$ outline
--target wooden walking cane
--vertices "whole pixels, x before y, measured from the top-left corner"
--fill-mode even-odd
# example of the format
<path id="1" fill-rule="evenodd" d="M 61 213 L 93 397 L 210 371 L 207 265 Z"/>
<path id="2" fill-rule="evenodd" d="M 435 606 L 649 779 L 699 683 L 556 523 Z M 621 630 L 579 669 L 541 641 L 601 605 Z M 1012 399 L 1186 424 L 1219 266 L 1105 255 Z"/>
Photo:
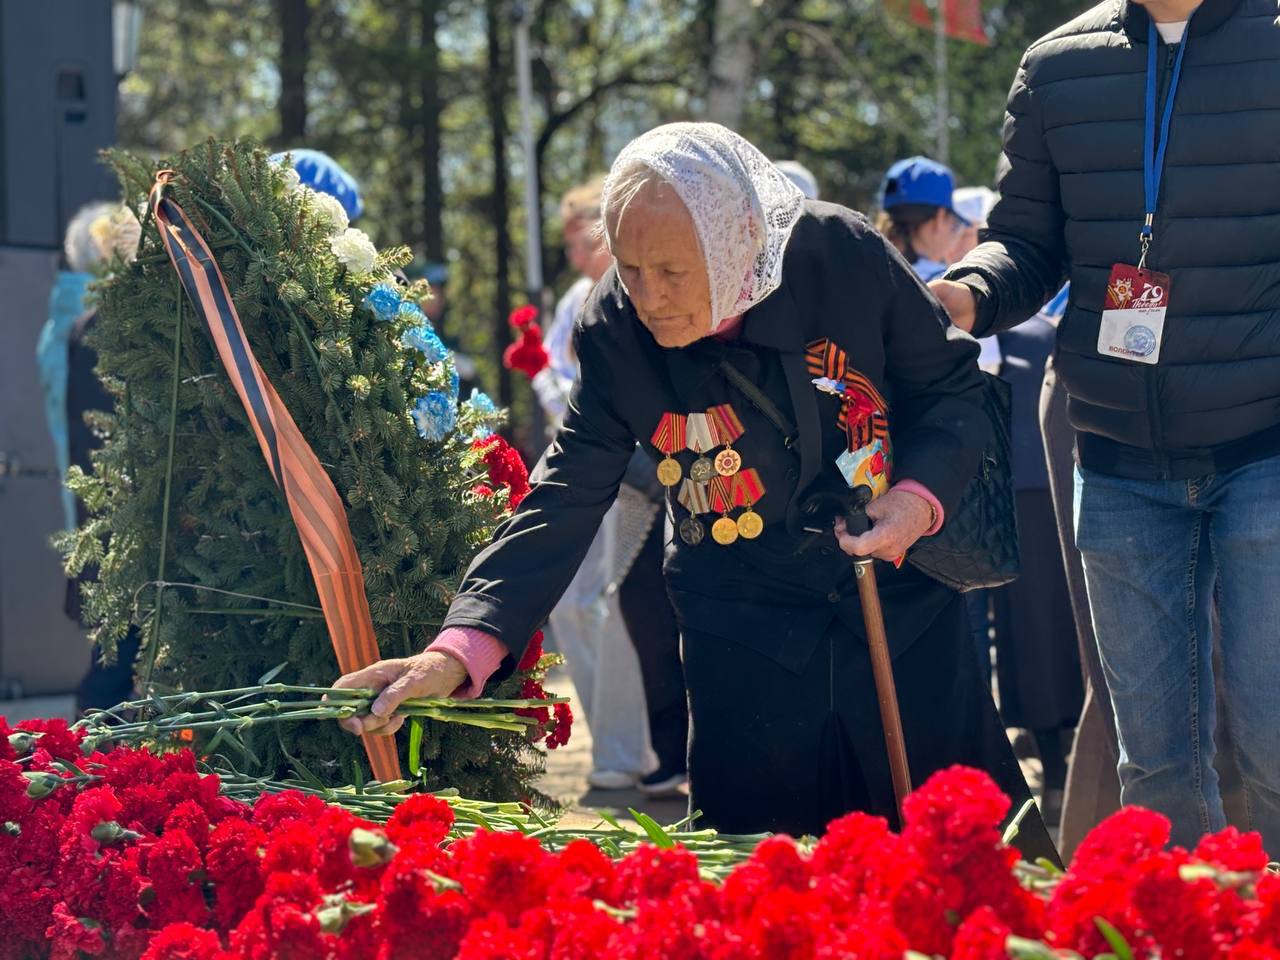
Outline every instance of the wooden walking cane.
<path id="1" fill-rule="evenodd" d="M 882 611 L 872 558 L 860 558 L 853 561 L 866 632 L 894 792 L 901 822 L 904 803 L 912 788 L 898 701 Z M 846 517 L 846 526 L 850 534 L 857 536 L 871 527 L 865 512 L 866 503 L 870 502 L 872 490 L 860 485 L 854 490 L 855 506 Z"/>

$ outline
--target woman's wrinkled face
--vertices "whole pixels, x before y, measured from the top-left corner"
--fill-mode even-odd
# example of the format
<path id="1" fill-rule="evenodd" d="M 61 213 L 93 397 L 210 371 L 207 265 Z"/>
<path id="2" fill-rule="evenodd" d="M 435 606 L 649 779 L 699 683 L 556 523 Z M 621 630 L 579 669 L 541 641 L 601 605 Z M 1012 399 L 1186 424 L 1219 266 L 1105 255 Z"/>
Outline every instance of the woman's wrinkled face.
<path id="1" fill-rule="evenodd" d="M 613 254 L 621 282 L 640 320 L 662 347 L 682 348 L 710 334 L 712 327 L 710 286 L 706 266 L 692 217 L 673 189 L 658 182 L 644 186 L 619 214 L 611 214 L 609 226 Z"/>

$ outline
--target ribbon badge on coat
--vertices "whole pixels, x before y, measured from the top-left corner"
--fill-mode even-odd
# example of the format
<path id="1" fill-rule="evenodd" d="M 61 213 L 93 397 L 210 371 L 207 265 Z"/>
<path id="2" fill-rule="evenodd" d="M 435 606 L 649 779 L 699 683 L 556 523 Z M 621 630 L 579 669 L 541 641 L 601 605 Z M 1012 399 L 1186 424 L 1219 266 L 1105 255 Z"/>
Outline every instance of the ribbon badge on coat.
<path id="1" fill-rule="evenodd" d="M 881 394 L 868 378 L 849 366 L 846 352 L 829 340 L 819 338 L 806 346 L 806 359 L 809 373 L 818 389 L 840 397 L 839 425 L 848 436 L 847 450 L 854 451 L 871 445 L 879 440 L 887 451 L 889 444 L 888 405 Z"/>

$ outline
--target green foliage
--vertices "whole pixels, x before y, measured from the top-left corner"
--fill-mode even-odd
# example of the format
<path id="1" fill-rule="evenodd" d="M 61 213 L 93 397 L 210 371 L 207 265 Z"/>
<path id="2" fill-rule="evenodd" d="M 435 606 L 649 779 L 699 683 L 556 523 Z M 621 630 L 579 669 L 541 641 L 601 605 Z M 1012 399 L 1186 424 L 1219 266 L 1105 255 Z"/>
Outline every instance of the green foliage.
<path id="1" fill-rule="evenodd" d="M 298 534 L 207 332 L 184 298 L 149 214 L 137 263 L 115 262 L 97 289 L 100 315 L 93 334 L 101 371 L 116 400 L 91 476 L 76 475 L 71 485 L 92 511 L 88 523 L 63 542 L 70 570 L 97 563 L 100 578 L 85 590 L 86 614 L 108 659 L 130 626 L 142 629 L 142 670 L 152 652 L 157 689 L 212 690 L 250 685 L 283 660 L 282 682 L 327 686 L 339 673 Z M 215 253 L 256 357 L 342 495 L 360 557 L 379 645 L 385 656 L 404 656 L 422 649 L 433 637 L 468 561 L 493 532 L 498 505 L 469 493 L 483 471 L 468 441 L 483 416 L 463 403 L 457 430 L 438 444 L 420 439 L 409 411 L 416 397 L 448 385 L 452 361 L 434 364 L 399 342 L 409 319 L 381 323 L 362 303 L 371 285 L 411 256 L 404 247 L 382 252 L 372 274 L 354 275 L 331 252 L 329 226 L 252 141 L 209 142 L 158 164 L 122 152 L 111 155 L 127 204 L 142 210 L 157 168 L 176 170 L 170 195 L 188 214 Z M 429 785 L 483 798 L 528 797 L 543 759 L 521 736 L 427 722 L 422 752 Z M 285 742 L 248 730 L 248 744 L 272 771 L 290 754 L 331 782 L 347 781 L 361 746 L 333 724 L 299 725 Z M 494 685 L 493 695 L 514 696 L 519 680 Z"/>

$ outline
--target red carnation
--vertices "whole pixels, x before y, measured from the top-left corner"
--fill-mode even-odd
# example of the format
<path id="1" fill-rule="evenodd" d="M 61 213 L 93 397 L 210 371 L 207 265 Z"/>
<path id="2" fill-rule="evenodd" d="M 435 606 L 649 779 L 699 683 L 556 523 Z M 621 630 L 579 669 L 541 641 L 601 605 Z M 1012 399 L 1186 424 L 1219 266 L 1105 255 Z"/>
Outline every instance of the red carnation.
<path id="1" fill-rule="evenodd" d="M 596 844 L 584 839 L 574 839 L 559 854 L 561 879 L 555 891 L 556 899 L 567 901 L 582 898 L 610 903 L 615 903 L 617 881 L 615 864 Z"/>
<path id="2" fill-rule="evenodd" d="M 1006 960 L 1008 955 L 1006 943 L 1011 931 L 989 907 L 981 907 L 967 917 L 956 932 L 951 956 L 953 960 Z"/>
<path id="3" fill-rule="evenodd" d="M 219 824 L 210 836 L 206 858 L 207 871 L 215 893 L 215 917 L 222 928 L 232 928 L 253 905 L 262 890 L 263 884 L 260 848 L 266 843 L 266 836 L 260 828 L 244 820 L 228 819 Z"/>
<path id="4" fill-rule="evenodd" d="M 860 391 L 850 389 L 844 394 L 848 422 L 856 426 L 865 422 L 877 412 L 876 404 L 868 395 Z"/>
<path id="5" fill-rule="evenodd" d="M 538 630 L 532 636 L 517 666 L 517 671 L 524 672 L 534 669 L 543 655 L 544 635 L 543 630 Z"/>
<path id="6" fill-rule="evenodd" d="M 530 490 L 528 479 L 528 470 L 518 452 L 513 448 L 500 435 L 494 434 L 488 437 L 475 439 L 472 449 L 485 451 L 482 458 L 488 469 L 490 482 L 495 485 L 508 488 L 509 493 L 508 502 L 511 509 L 515 510 Z"/>
<path id="7" fill-rule="evenodd" d="M 413 794 L 396 808 L 386 827 L 388 836 L 394 844 L 436 845 L 446 837 L 455 820 L 453 811 L 447 802 L 430 794 Z"/>
<path id="8" fill-rule="evenodd" d="M 523 330 L 536 320 L 539 316 L 539 312 L 537 308 L 531 305 L 526 304 L 515 309 L 509 314 L 509 323 L 511 327 Z"/>
<path id="9" fill-rule="evenodd" d="M 684 847 L 660 848 L 648 843 L 640 845 L 617 865 L 617 871 L 621 894 L 627 902 L 646 900 L 660 900 L 671 896 L 673 889 L 683 882 L 698 882 L 698 863 L 696 857 Z"/>
<path id="10" fill-rule="evenodd" d="M 84 736 L 78 731 L 72 731 L 64 719 L 31 719 L 20 722 L 17 726 L 17 731 L 40 733 L 35 745 L 36 752 L 43 751 L 53 758 L 76 762 L 82 760 L 84 756 L 81 746 Z"/>
<path id="11" fill-rule="evenodd" d="M 494 913 L 473 922 L 467 931 L 455 960 L 542 960 L 546 955 L 546 945 L 530 939 L 526 931 L 509 925 L 502 915 Z"/>
<path id="12" fill-rule="evenodd" d="M 556 859 L 535 839 L 516 832 L 479 831 L 472 836 L 454 843 L 449 850 L 454 864 L 455 874 L 478 914 L 498 913 L 514 922 L 524 911 L 541 905 L 557 880 Z"/>
<path id="13" fill-rule="evenodd" d="M 145 909 L 152 926 L 157 928 L 184 920 L 203 922 L 208 918 L 200 877 L 204 865 L 198 848 L 193 840 L 182 831 L 170 831 L 149 847 L 146 853 L 146 870 L 155 898 Z"/>
<path id="14" fill-rule="evenodd" d="M 104 952 L 106 946 L 102 924 L 88 918 L 82 919 L 72 914 L 65 903 L 59 903 L 54 907 L 53 920 L 46 932 L 50 950 L 49 957 L 53 960 L 79 960 L 83 955 L 98 956 Z"/>
<path id="15" fill-rule="evenodd" d="M 10 744 L 8 738 L 14 731 L 8 726 L 6 718 L 0 715 L 0 761 L 12 761 L 18 758 L 16 752 Z"/>
<path id="16" fill-rule="evenodd" d="M 572 727 L 573 717 L 570 705 L 564 702 L 555 704 L 553 709 L 554 725 L 547 735 L 545 742 L 549 749 L 555 749 L 560 746 L 566 745 L 569 741 Z"/>
<path id="17" fill-rule="evenodd" d="M 1218 833 L 1207 835 L 1200 840 L 1193 855 L 1196 860 L 1214 865 L 1228 871 L 1239 872 L 1262 871 L 1270 859 L 1263 848 L 1260 834 L 1256 832 L 1243 833 L 1234 827 L 1229 827 Z"/>
<path id="18" fill-rule="evenodd" d="M 262 795 L 254 805 L 253 822 L 269 833 L 275 830 L 279 825 L 299 820 L 310 820 L 320 815 L 325 807 L 324 801 L 318 797 L 301 793 L 300 791 L 289 790 L 276 794 Z"/>
<path id="19" fill-rule="evenodd" d="M 186 922 L 169 925 L 156 934 L 140 960 L 225 960 L 231 960 L 233 955 L 223 950 L 218 934 Z"/>
<path id="20" fill-rule="evenodd" d="M 542 330 L 538 323 L 531 322 L 523 329 L 520 339 L 507 346 L 503 355 L 503 363 L 506 368 L 523 372 L 531 379 L 548 366 L 550 357 L 542 342 Z"/>

